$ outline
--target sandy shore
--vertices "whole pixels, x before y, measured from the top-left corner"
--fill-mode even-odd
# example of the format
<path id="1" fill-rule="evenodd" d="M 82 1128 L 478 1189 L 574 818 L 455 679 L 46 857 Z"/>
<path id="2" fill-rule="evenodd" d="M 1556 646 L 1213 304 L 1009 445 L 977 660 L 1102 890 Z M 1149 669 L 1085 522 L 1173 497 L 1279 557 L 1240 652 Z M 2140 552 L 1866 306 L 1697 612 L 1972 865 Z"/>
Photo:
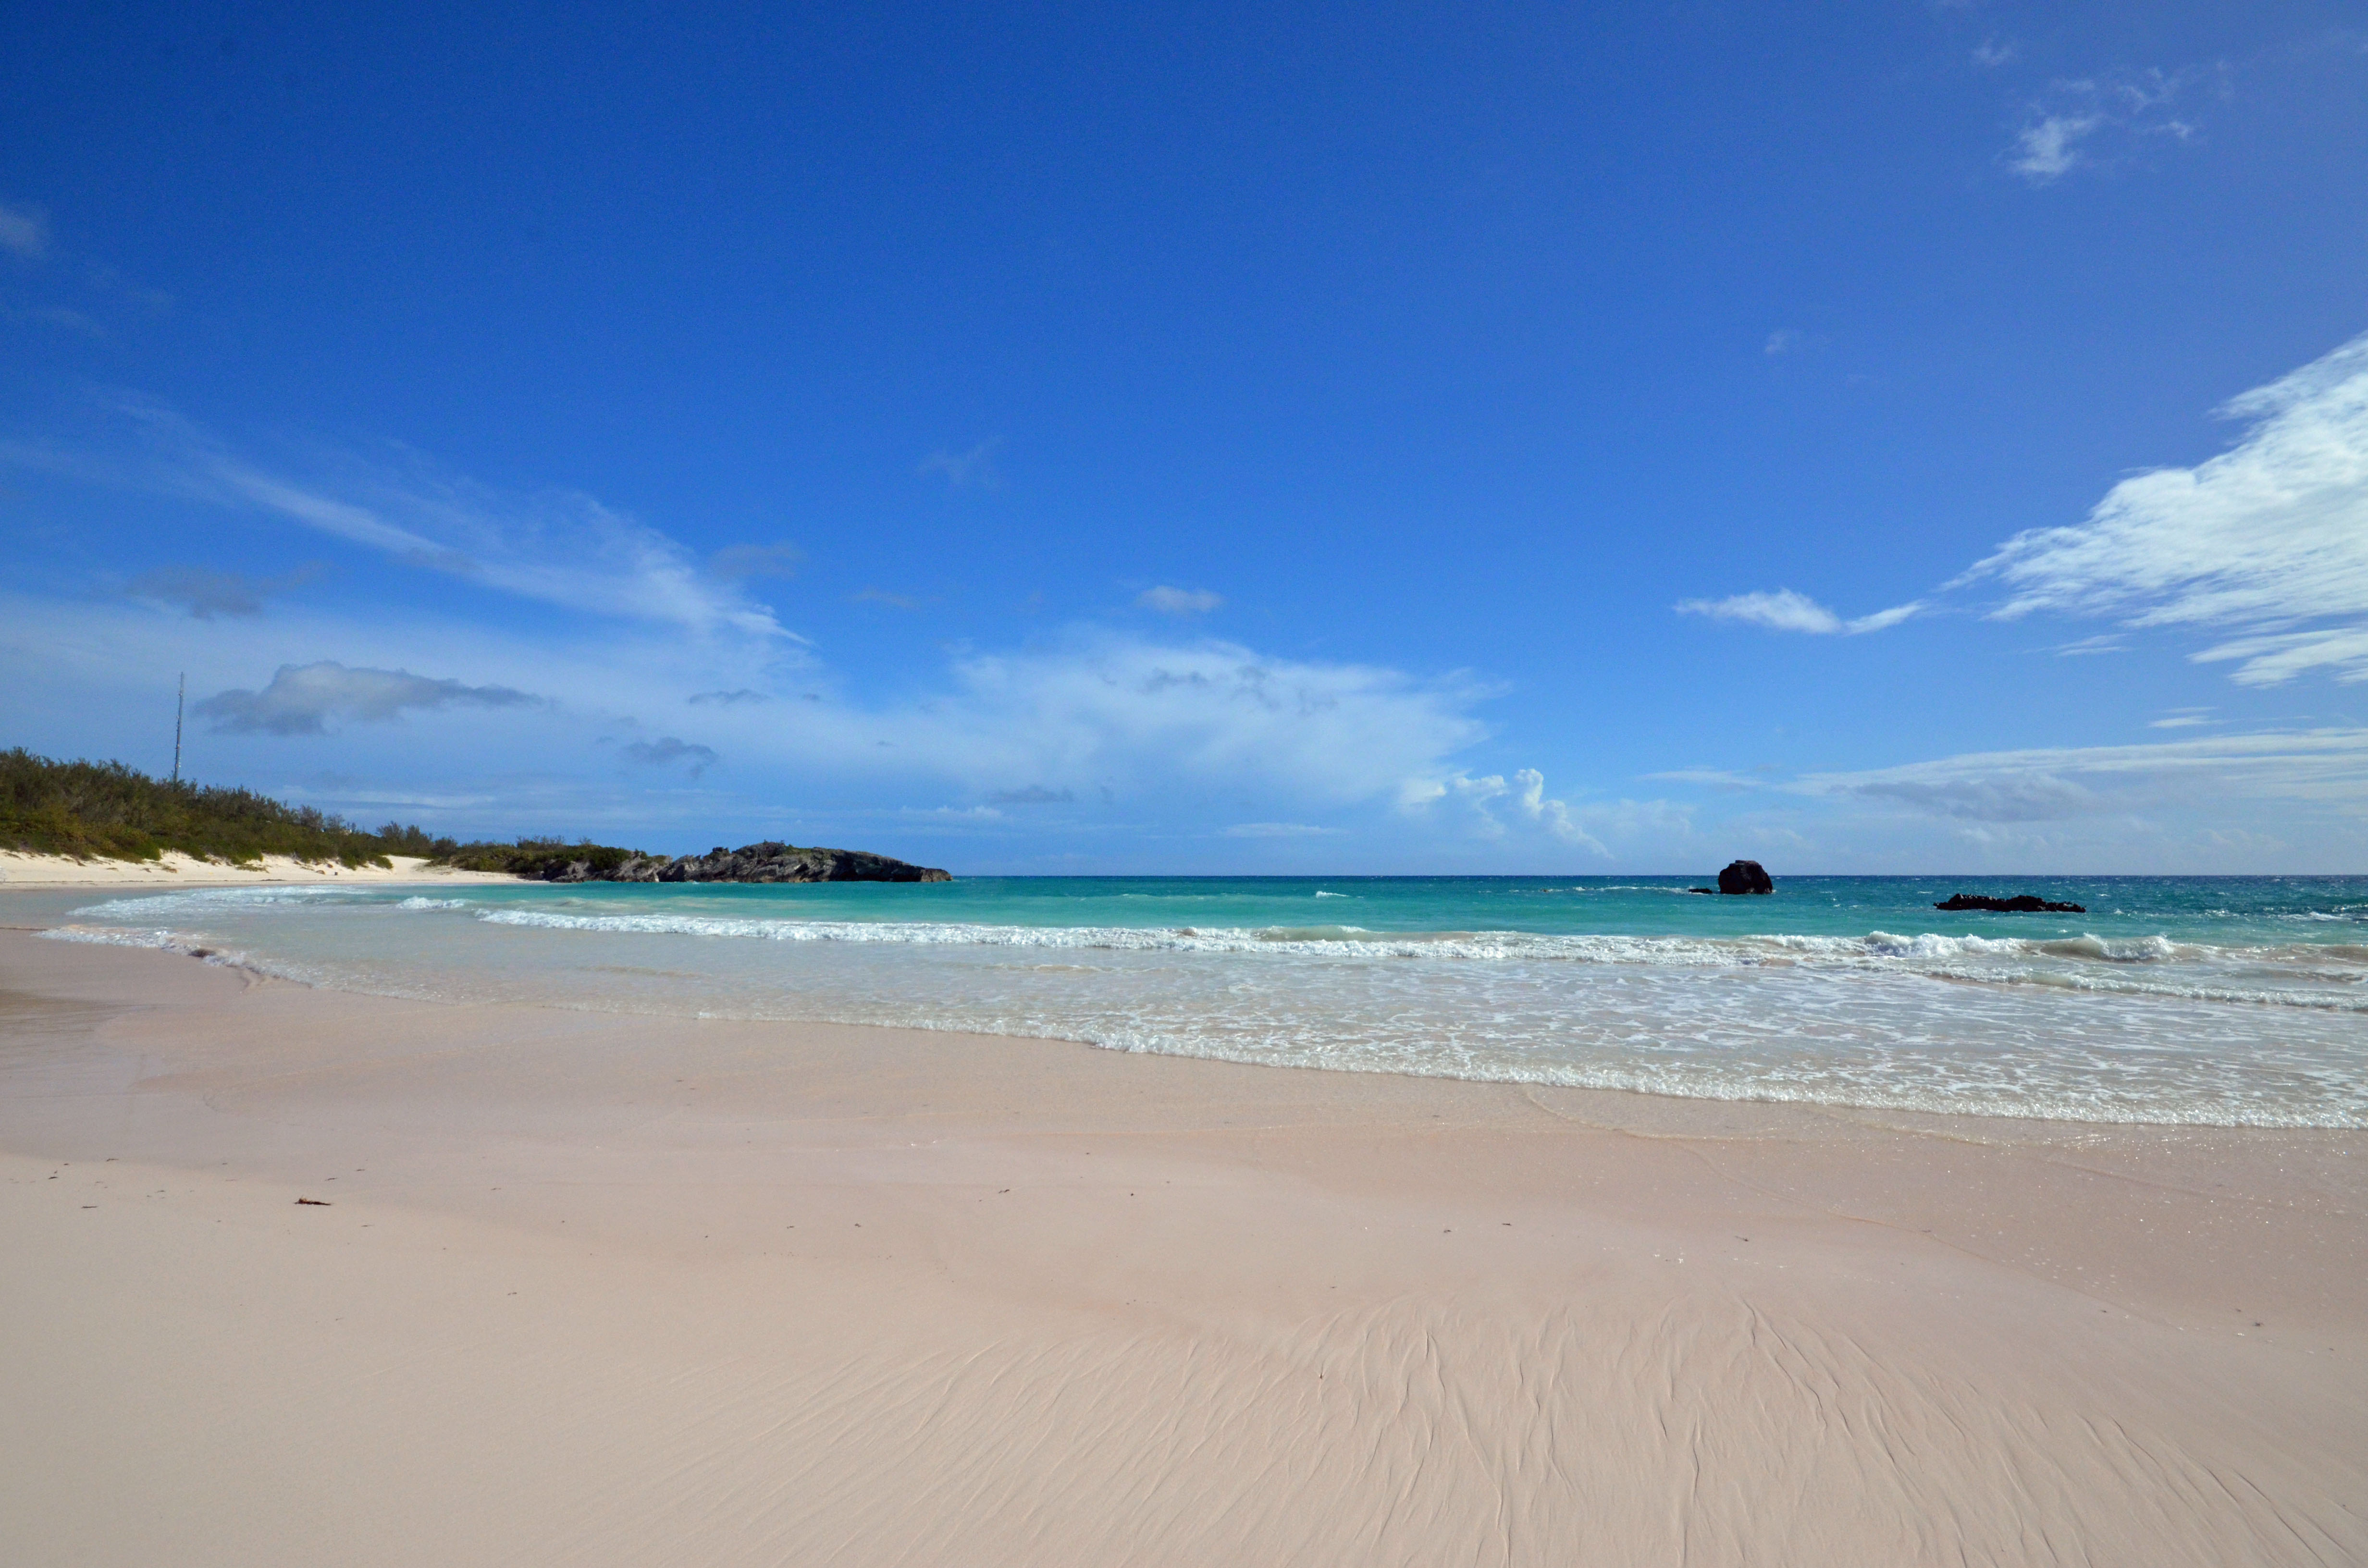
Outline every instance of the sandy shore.
<path id="1" fill-rule="evenodd" d="M 2368 1559 L 2368 1136 L 2099 1128 L 1860 1115 L 1242 1066 L 954 1035 L 440 1006 L 326 994 L 164 954 L 0 935 L 0 1517 L 16 1560 L 47 1564 L 590 1563 L 1059 1564 L 2358 1562 Z"/>
<path id="2" fill-rule="evenodd" d="M 245 866 L 197 858 L 177 851 L 167 851 L 157 861 L 130 861 L 97 858 L 80 861 L 70 857 L 0 850 L 0 886 L 11 888 L 57 888 L 152 889 L 196 885 L 260 885 L 332 882 L 516 882 L 518 879 L 504 874 L 466 871 L 428 864 L 423 858 L 389 857 L 393 866 L 348 868 L 333 862 L 311 863 L 278 856 L 265 856 L 257 865 Z"/>

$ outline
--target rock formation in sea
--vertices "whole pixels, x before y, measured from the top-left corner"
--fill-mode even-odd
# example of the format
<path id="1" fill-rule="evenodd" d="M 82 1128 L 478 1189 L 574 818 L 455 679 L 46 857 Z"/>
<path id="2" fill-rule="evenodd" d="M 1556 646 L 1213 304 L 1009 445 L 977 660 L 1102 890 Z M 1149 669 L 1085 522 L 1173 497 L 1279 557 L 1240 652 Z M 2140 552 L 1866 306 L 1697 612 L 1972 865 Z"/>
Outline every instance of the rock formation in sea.
<path id="1" fill-rule="evenodd" d="M 1732 862 L 1718 873 L 1718 891 L 1724 894 L 1768 894 L 1773 892 L 1772 879 L 1757 860 L 1738 859 Z"/>
<path id="2" fill-rule="evenodd" d="M 1933 907 L 1939 910 L 1952 912 L 1977 911 L 2027 913 L 2061 913 L 2086 914 L 2085 906 L 2073 903 L 2045 901 L 2034 895 L 2023 894 L 2003 899 L 1992 896 L 1958 893 L 1944 902 L 1936 903 Z"/>
<path id="3" fill-rule="evenodd" d="M 945 882 L 952 880 L 949 872 L 866 852 L 792 846 L 768 840 L 733 850 L 719 846 L 704 855 L 676 858 L 632 856 L 605 868 L 591 859 L 557 860 L 523 875 L 548 881 L 797 883 L 837 881 Z"/>

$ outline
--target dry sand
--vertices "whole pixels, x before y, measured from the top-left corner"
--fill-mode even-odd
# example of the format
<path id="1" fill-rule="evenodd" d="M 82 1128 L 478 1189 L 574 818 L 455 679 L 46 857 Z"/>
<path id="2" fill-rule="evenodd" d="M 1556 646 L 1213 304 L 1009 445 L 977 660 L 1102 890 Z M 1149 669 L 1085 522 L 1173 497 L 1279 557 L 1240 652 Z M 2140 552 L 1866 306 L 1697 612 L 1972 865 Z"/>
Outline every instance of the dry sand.
<path id="1" fill-rule="evenodd" d="M 0 931 L 0 1530 L 12 1561 L 48 1564 L 571 1564 L 2317 1563 L 2368 1562 L 2368 1135 L 2086 1128 L 1743 1107 L 1139 1057 L 1032 1040 L 411 1004 L 317 992 L 161 953 L 82 947 Z"/>
<path id="2" fill-rule="evenodd" d="M 178 851 L 167 851 L 156 861 L 130 861 L 0 850 L 0 886 L 15 889 L 84 887 L 143 889 L 199 885 L 258 885 L 330 882 L 516 882 L 518 879 L 505 874 L 465 871 L 430 864 L 421 858 L 391 856 L 392 867 L 346 867 L 334 862 L 305 862 L 280 856 L 264 856 L 257 864 L 243 865 L 195 858 Z"/>

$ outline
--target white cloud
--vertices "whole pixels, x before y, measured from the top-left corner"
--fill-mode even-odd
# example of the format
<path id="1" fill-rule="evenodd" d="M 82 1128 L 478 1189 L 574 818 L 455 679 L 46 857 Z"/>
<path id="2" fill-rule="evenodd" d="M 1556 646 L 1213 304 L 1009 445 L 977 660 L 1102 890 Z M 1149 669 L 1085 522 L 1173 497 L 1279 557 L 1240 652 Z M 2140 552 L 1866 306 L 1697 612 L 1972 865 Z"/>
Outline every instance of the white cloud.
<path id="1" fill-rule="evenodd" d="M 1000 487 L 1000 477 L 992 464 L 992 456 L 1001 444 L 1001 437 L 995 437 L 982 441 L 967 450 L 958 453 L 947 449 L 935 449 L 919 464 L 919 472 L 943 473 L 951 489 L 973 485 L 991 490 Z"/>
<path id="2" fill-rule="evenodd" d="M 1043 785 L 1036 784 L 1015 789 L 998 790 L 989 795 L 988 803 L 995 806 L 1044 805 L 1074 803 L 1075 792 L 1067 788 L 1056 790 Z"/>
<path id="3" fill-rule="evenodd" d="M 1780 328 L 1770 333 L 1763 344 L 1763 353 L 1772 358 L 1796 350 L 1805 344 L 1804 335 L 1798 330 L 1790 328 Z"/>
<path id="4" fill-rule="evenodd" d="M 1122 783 L 1138 791 L 1199 790 L 1219 782 L 1267 790 L 1293 801 L 1346 803 L 1384 796 L 1485 733 L 1467 710 L 1484 693 L 1465 681 L 1423 682 L 1389 668 L 1284 660 L 1220 641 L 1178 646 L 1082 629 L 1051 646 L 1011 653 L 966 657 L 951 666 L 952 689 L 875 716 L 818 707 L 809 722 L 842 722 L 853 734 L 878 733 L 934 767 L 981 784 L 1019 788 L 1048 778 L 1093 778 Z"/>
<path id="5" fill-rule="evenodd" d="M 1255 822 L 1232 824 L 1222 830 L 1225 837 L 1254 839 L 1277 839 L 1335 835 L 1341 830 L 1317 825 L 1286 822 Z"/>
<path id="6" fill-rule="evenodd" d="M 1582 824 L 1577 812 L 1563 801 L 1545 797 L 1543 774 L 1531 767 L 1516 770 L 1509 784 L 1504 775 L 1472 776 L 1459 772 L 1441 777 L 1408 778 L 1401 787 L 1398 799 L 1402 809 L 1419 812 L 1440 801 L 1454 800 L 1470 809 L 1477 830 L 1489 838 L 1500 838 L 1507 833 L 1507 824 L 1495 812 L 1497 802 L 1508 802 L 1519 819 L 1544 831 L 1556 839 L 1609 858 L 1610 850 Z"/>
<path id="7" fill-rule="evenodd" d="M 1156 585 L 1138 595 L 1136 602 L 1139 606 L 1166 614 L 1180 616 L 1209 612 L 1220 608 L 1224 601 L 1221 596 L 1208 590 L 1189 590 L 1165 585 Z"/>
<path id="8" fill-rule="evenodd" d="M 120 396 L 112 407 L 139 432 L 143 445 L 135 458 L 14 442 L 0 449 L 0 458 L 113 483 L 151 485 L 239 510 L 263 512 L 420 568 L 441 572 L 496 591 L 595 614 L 668 624 L 700 634 L 729 632 L 763 638 L 794 637 L 735 583 L 714 579 L 664 533 L 576 491 L 507 493 L 444 472 L 416 455 L 399 453 L 392 464 L 335 454 L 311 465 L 316 472 L 296 478 L 238 453 L 175 412 L 146 400 Z"/>
<path id="9" fill-rule="evenodd" d="M 598 724 L 616 734 L 628 714 L 684 713 L 689 697 L 772 691 L 779 700 L 704 701 L 695 708 L 702 741 L 732 759 L 736 779 L 796 780 L 802 790 L 918 804 L 1087 781 L 1178 823 L 1319 819 L 1317 812 L 1392 801 L 1405 779 L 1438 778 L 1488 731 L 1473 710 L 1494 691 L 1461 675 L 1428 680 L 1389 667 L 1274 657 L 1230 642 L 1165 642 L 1086 626 L 1022 650 L 961 655 L 899 698 L 867 702 L 849 699 L 809 655 L 757 641 L 685 638 L 664 627 L 586 626 L 555 634 L 407 609 L 358 617 L 299 604 L 278 615 L 203 622 L 131 602 L 47 601 L 0 590 L 0 688 L 41 694 L 21 718 L 83 747 L 121 746 L 152 728 L 142 719 L 162 669 L 168 737 L 172 670 L 188 668 L 192 691 L 254 687 L 277 665 L 315 663 L 325 650 L 357 668 L 469 670 L 469 680 L 538 693 L 550 708 L 447 719 L 433 756 L 391 757 L 398 777 L 506 775 L 522 769 L 589 782 L 610 775 L 615 750 L 597 747 Z M 347 731 L 341 746 L 389 750 L 368 732 Z"/>
<path id="10" fill-rule="evenodd" d="M 1976 64 L 1985 68 L 1995 68 L 2012 62 L 2018 55 L 2018 47 L 2010 40 L 1987 40 L 1973 51 L 1973 59 Z"/>
<path id="11" fill-rule="evenodd" d="M 2182 625 L 2233 627 L 2241 634 L 2194 655 L 2202 662 L 2238 662 L 2235 678 L 2247 685 L 2275 685 L 2314 668 L 2330 668 L 2344 681 L 2368 681 L 2368 335 L 2272 383 L 2229 401 L 2222 414 L 2251 422 L 2234 448 L 2194 467 L 2157 470 L 2122 481 L 2077 525 L 2019 533 L 1959 581 L 1995 575 L 2012 594 L 1994 614 L 2009 619 L 2040 610 L 2117 616 L 2128 626 Z"/>
<path id="12" fill-rule="evenodd" d="M 400 669 L 351 668 L 331 660 L 303 665 L 282 665 L 261 690 L 228 689 L 193 704 L 192 711 L 213 720 L 216 733 L 325 734 L 328 719 L 341 717 L 368 722 L 392 721 L 406 709 L 438 709 L 460 706 L 496 708 L 537 705 L 541 699 L 505 686 L 471 687 L 453 679 L 430 679 Z"/>
<path id="13" fill-rule="evenodd" d="M 2102 166 L 2131 157 L 2148 139 L 2191 140 L 2197 131 L 2194 121 L 2172 114 L 2171 106 L 2201 83 L 2216 80 L 2226 93 L 2226 70 L 2166 72 L 2152 69 L 2053 83 L 2041 101 L 2032 104 L 2003 158 L 2009 169 L 2034 186 L 2049 184 L 2082 166 Z M 2010 53 L 1993 60 L 1977 51 L 1975 60 L 1984 64 L 2002 63 Z"/>
<path id="14" fill-rule="evenodd" d="M 2328 728 L 2294 732 L 2269 732 L 2123 746 L 2045 748 L 1962 756 L 1864 772 L 1814 774 L 1773 788 L 1805 794 L 1891 802 L 1927 814 L 1992 823 L 2029 822 L 2194 804 L 2201 801 L 2274 801 L 2337 807 L 2349 813 L 2368 812 L 2368 728 Z"/>
<path id="15" fill-rule="evenodd" d="M 1716 600 L 1689 599 L 1675 607 L 1679 612 L 1757 625 L 1770 630 L 1815 634 L 1863 634 L 1897 624 L 1922 611 L 1920 600 L 1847 620 L 1821 604 L 1787 587 L 1771 592 L 1755 592 Z"/>
<path id="16" fill-rule="evenodd" d="M 2009 166 L 2034 184 L 2049 183 L 2073 169 L 2082 160 L 2078 144 L 2105 123 L 2101 114 L 2047 114 L 2040 116 L 2019 130 L 2009 156 Z"/>
<path id="17" fill-rule="evenodd" d="M 2089 637 L 2057 645 L 2047 650 L 2060 657 L 2078 657 L 2128 653 L 2124 634 L 2108 633 Z"/>
<path id="18" fill-rule="evenodd" d="M 0 202 L 0 247 L 26 259 L 38 259 L 47 253 L 49 242 L 49 225 L 46 214 L 39 207 Z"/>

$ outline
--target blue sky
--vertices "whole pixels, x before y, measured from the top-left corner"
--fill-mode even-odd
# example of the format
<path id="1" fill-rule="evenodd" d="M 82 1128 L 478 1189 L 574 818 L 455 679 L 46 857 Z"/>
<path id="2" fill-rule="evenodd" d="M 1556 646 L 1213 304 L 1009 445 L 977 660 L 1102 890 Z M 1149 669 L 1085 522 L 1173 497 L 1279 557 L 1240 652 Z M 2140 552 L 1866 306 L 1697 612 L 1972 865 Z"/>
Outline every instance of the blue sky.
<path id="1" fill-rule="evenodd" d="M 1748 854 L 1781 870 L 2362 870 L 2368 863 L 2368 28 L 2356 6 L 1863 4 L 1804 6 L 557 8 L 15 7 L 0 24 L 0 742 L 168 767 L 174 676 L 188 672 L 192 775 L 461 835 L 561 831 L 674 851 L 767 836 L 868 847 L 970 871 L 1702 871 Z"/>

